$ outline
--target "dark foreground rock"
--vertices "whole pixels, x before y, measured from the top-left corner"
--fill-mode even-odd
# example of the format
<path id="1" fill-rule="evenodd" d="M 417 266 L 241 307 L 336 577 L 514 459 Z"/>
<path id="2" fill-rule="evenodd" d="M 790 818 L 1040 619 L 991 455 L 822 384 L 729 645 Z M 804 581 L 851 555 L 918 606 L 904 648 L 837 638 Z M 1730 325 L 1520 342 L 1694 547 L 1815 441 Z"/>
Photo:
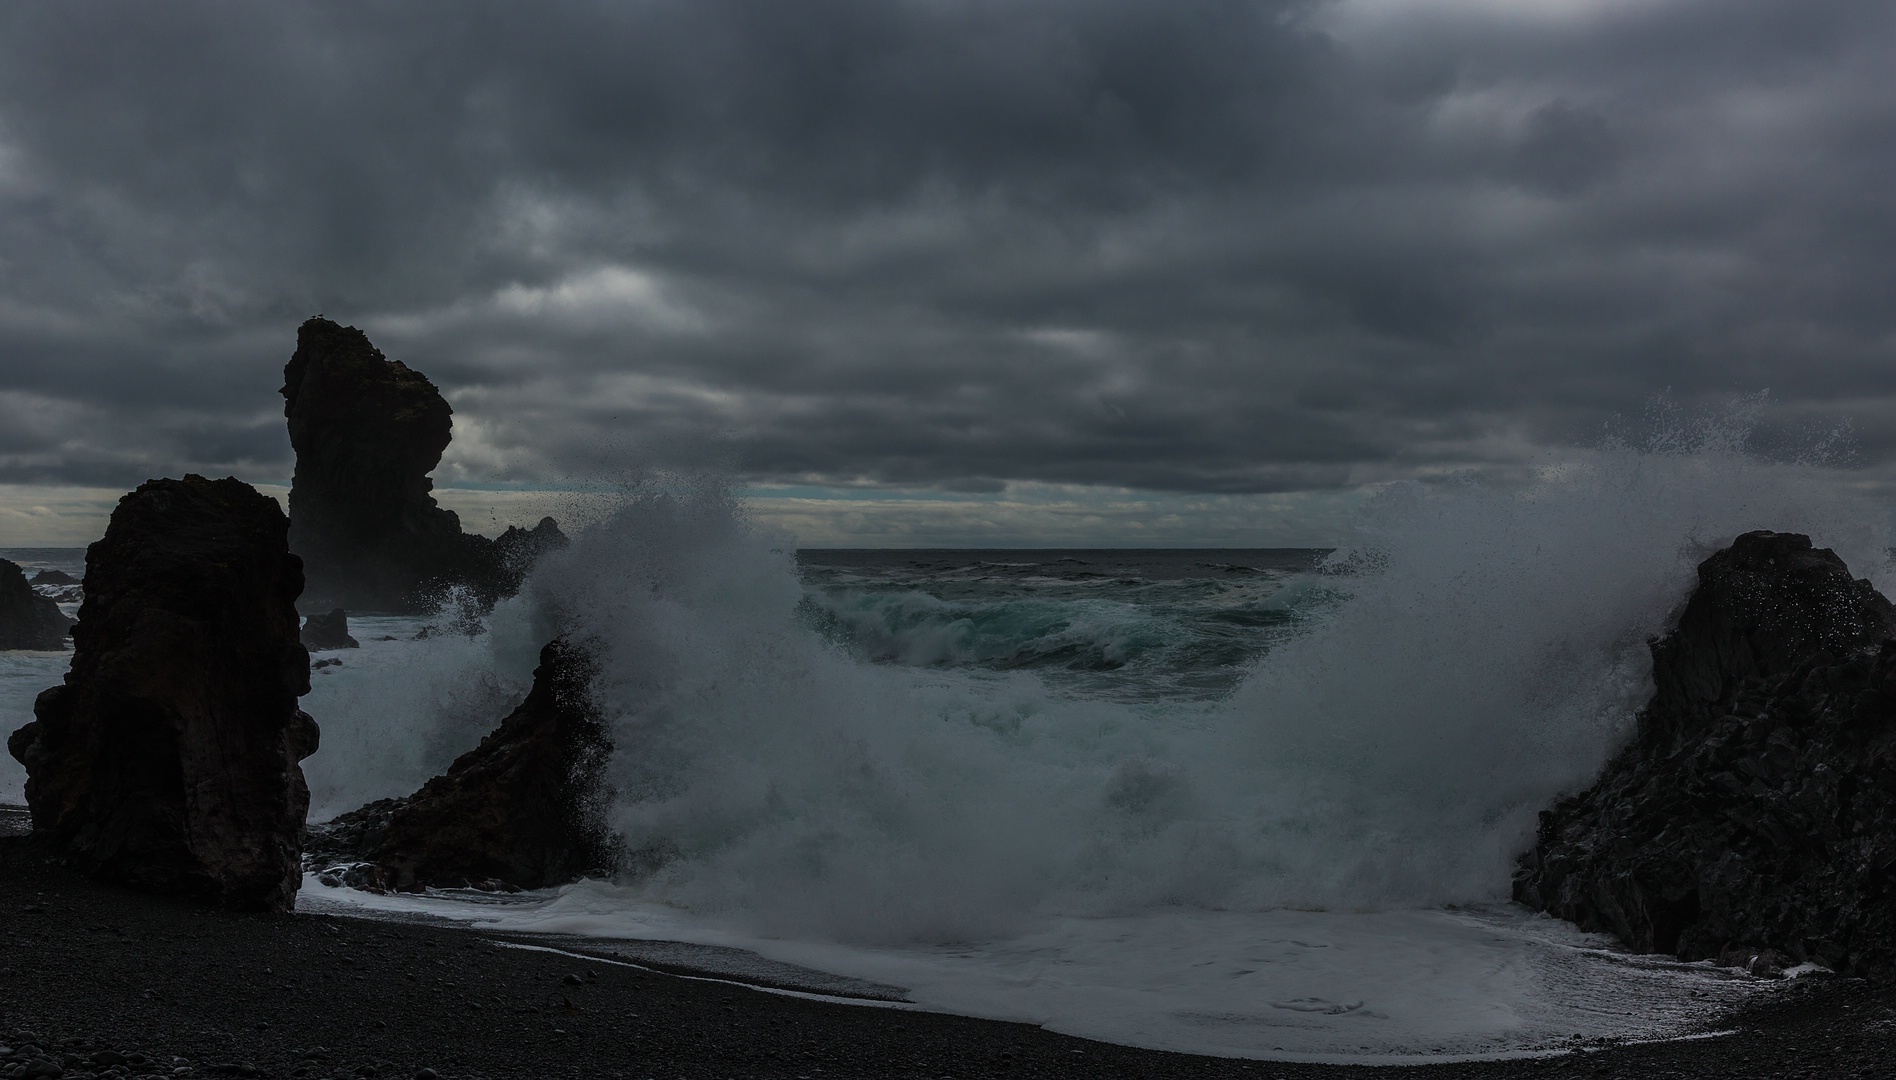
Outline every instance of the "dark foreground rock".
<path id="1" fill-rule="evenodd" d="M 558 638 L 544 648 L 526 700 L 474 749 L 459 757 L 445 774 L 429 781 L 411 797 L 374 802 L 311 831 L 310 864 L 321 871 L 337 864 L 357 864 L 337 873 L 337 879 L 360 888 L 405 890 L 457 886 L 535 888 L 559 884 L 610 867 L 613 851 L 601 818 L 600 774 L 611 743 L 588 693 L 593 671 L 585 651 Z"/>
<path id="2" fill-rule="evenodd" d="M 509 1077 L 643 1080 L 647 1077 L 918 1080 L 1024 1077 L 1147 1080 L 1523 1080 L 1527 1078 L 1887 1078 L 1896 1059 L 1896 991 L 1849 980 L 1799 981 L 1717 1025 L 1726 1035 L 1692 1041 L 1624 1046 L 1541 1059 L 1455 1063 L 1419 1067 L 1349 1066 L 1211 1058 L 1091 1042 L 1022 1024 L 814 1000 L 629 967 L 590 957 L 504 947 L 494 935 L 410 922 L 367 922 L 321 914 L 259 915 L 197 910 L 170 901 L 91 885 L 46 861 L 28 842 L 0 837 L 0 1043 L 6 1066 L 39 1059 L 59 1066 L 64 1077 L 115 1076 L 409 1079 L 427 1069 L 445 1080 Z"/>
<path id="3" fill-rule="evenodd" d="M 1700 565 L 1699 584 L 1671 633 L 1653 644 L 1655 696 L 1640 715 L 1635 740 L 1607 766 L 1594 787 L 1543 812 L 1536 847 L 1523 858 L 1514 880 L 1515 899 L 1592 929 L 1612 932 L 1636 949 L 1766 968 L 1813 960 L 1839 971 L 1887 978 L 1896 974 L 1896 655 L 1896 610 L 1865 581 L 1854 580 L 1840 558 L 1800 535 L 1748 533 Z"/>
<path id="4" fill-rule="evenodd" d="M 19 565 L 0 558 L 0 650 L 63 650 L 73 621 L 60 612 L 55 601 L 35 592 Z"/>
<path id="5" fill-rule="evenodd" d="M 40 842 L 69 865 L 106 880 L 243 909 L 288 909 L 300 883 L 300 842 L 309 795 L 298 762 L 317 749 L 317 726 L 296 704 L 309 687 L 308 653 L 300 643 L 294 602 L 303 585 L 300 562 L 287 549 L 287 520 L 275 502 L 239 481 L 189 477 L 148 482 L 121 500 L 102 539 L 87 550 L 87 595 L 74 631 L 75 654 L 64 684 L 39 695 L 33 721 L 12 734 L 7 749 L 27 767 L 26 797 Z"/>
<path id="6" fill-rule="evenodd" d="M 312 614 L 305 621 L 300 635 L 302 641 L 311 651 L 359 648 L 359 642 L 349 634 L 346 610 L 338 608 L 325 613 Z"/>
<path id="7" fill-rule="evenodd" d="M 549 518 L 534 530 L 511 529 L 501 541 L 463 532 L 456 513 L 436 505 L 429 476 L 451 440 L 452 409 L 426 376 L 384 356 L 360 330 L 315 317 L 299 327 L 297 348 L 285 369 L 285 413 L 296 463 L 289 499 L 293 549 L 304 558 L 309 588 L 305 601 L 310 610 L 422 611 L 451 587 L 464 585 L 484 604 L 514 592 L 533 557 L 566 541 Z"/>

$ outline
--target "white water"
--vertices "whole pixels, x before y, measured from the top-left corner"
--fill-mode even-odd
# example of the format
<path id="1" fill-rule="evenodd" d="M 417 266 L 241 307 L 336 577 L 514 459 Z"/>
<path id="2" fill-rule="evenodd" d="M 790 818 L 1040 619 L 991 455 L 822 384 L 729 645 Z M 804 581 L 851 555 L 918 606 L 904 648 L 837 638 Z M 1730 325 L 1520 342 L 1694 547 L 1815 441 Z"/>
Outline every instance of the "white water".
<path id="1" fill-rule="evenodd" d="M 1806 532 L 1881 584 L 1884 538 L 1797 468 L 1752 462 L 1714 438 L 1657 452 L 1606 451 L 1522 491 L 1393 489 L 1369 507 L 1357 545 L 1339 556 L 1333 609 L 1304 635 L 1276 647 L 1227 699 L 1136 704 L 1066 697 L 1033 677 L 869 665 L 846 656 L 800 623 L 795 565 L 716 485 L 640 492 L 540 568 L 522 598 L 494 612 L 485 635 L 370 644 L 321 676 L 306 705 L 324 728 L 324 748 L 306 763 L 320 817 L 373 797 L 409 792 L 472 743 L 522 692 L 536 646 L 557 628 L 591 641 L 602 662 L 596 693 L 614 730 L 611 822 L 633 853 L 619 885 L 589 884 L 511 913 L 509 927 L 740 943 L 764 955 L 899 984 L 929 1007 L 1042 1022 L 1066 1031 L 1168 1048 L 1267 1056 L 1497 1053 L 1546 1046 L 1555 1035 L 1657 1037 L 1704 1015 L 1694 970 L 1610 961 L 1557 925 L 1497 908 L 1538 809 L 1595 773 L 1648 691 L 1646 645 L 1687 593 L 1698 560 L 1753 527 Z M 1300 999 L 1362 1006 L 1333 1013 L 1288 1007 Z"/>
<path id="2" fill-rule="evenodd" d="M 1507 905 L 1455 911 L 1403 909 L 1362 915 L 1295 911 L 1231 912 L 1181 909 L 1105 918 L 1060 917 L 1016 938 L 973 945 L 866 946 L 749 936 L 597 881 L 496 902 L 459 895 L 379 896 L 326 887 L 310 875 L 298 904 L 304 910 L 392 918 L 432 916 L 511 935 L 576 935 L 598 944 L 547 942 L 597 954 L 611 941 L 633 941 L 629 959 L 641 957 L 640 941 L 686 942 L 720 949 L 701 964 L 732 980 L 786 981 L 774 961 L 906 990 L 907 1007 L 1035 1024 L 1060 1033 L 1162 1050 L 1292 1060 L 1392 1063 L 1549 1053 L 1677 1033 L 1714 1021 L 1722 1011 L 1769 986 L 1720 968 L 1616 953 L 1599 937 Z M 669 949 L 660 954 L 671 965 L 693 965 L 691 952 Z"/>
<path id="3" fill-rule="evenodd" d="M 1370 509 L 1348 596 L 1312 631 L 1275 649 L 1226 701 L 1138 706 L 1063 698 L 1035 680 L 863 665 L 837 652 L 797 623 L 795 573 L 716 491 L 642 496 L 547 565 L 530 586 L 537 611 L 597 644 L 604 670 L 597 690 L 615 730 L 613 825 L 637 854 L 638 894 L 770 934 L 874 943 L 974 941 L 1031 931 L 1043 917 L 1117 915 L 1163 907 L 1246 910 L 1294 907 L 1344 911 L 1504 900 L 1513 856 L 1526 844 L 1536 812 L 1560 792 L 1584 785 L 1625 732 L 1647 688 L 1647 645 L 1688 591 L 1695 564 L 1740 531 L 1762 526 L 1811 532 L 1862 571 L 1881 570 L 1882 535 L 1835 512 L 1795 468 L 1765 466 L 1726 452 L 1656 454 L 1619 451 L 1553 475 L 1525 493 L 1392 491 Z"/>

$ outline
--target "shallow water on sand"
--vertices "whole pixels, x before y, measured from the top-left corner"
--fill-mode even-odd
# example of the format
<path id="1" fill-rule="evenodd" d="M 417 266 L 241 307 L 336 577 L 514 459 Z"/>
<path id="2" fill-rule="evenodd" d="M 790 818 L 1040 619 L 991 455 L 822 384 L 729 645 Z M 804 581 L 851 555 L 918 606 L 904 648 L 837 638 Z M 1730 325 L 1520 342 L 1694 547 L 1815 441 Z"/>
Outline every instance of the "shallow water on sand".
<path id="1" fill-rule="evenodd" d="M 1053 918 L 1009 940 L 928 946 L 870 947 L 760 937 L 640 898 L 609 883 L 586 881 L 559 890 L 502 897 L 449 893 L 378 896 L 324 886 L 311 875 L 305 882 L 299 909 L 370 917 L 450 919 L 474 930 L 540 940 L 549 947 L 865 1003 L 897 996 L 909 1007 L 1034 1024 L 1056 1032 L 1142 1047 L 1210 1055 L 1330 1062 L 1395 1063 L 1557 1053 L 1622 1041 L 1678 1037 L 1703 1031 L 1730 1007 L 1774 986 L 1725 969 L 1624 954 L 1603 938 L 1510 905 L 1371 913 L 1164 911 L 1108 919 Z"/>

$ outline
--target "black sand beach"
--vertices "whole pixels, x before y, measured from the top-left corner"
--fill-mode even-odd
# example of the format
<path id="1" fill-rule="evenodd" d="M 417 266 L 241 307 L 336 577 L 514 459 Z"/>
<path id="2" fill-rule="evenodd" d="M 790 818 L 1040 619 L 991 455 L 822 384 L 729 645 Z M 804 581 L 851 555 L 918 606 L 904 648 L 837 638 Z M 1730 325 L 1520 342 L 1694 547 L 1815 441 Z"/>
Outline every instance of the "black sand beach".
<path id="1" fill-rule="evenodd" d="M 1896 993 L 1843 979 L 1797 985 L 1731 1020 L 1732 1034 L 1676 1043 L 1619 1047 L 1555 1058 L 1404 1068 L 1318 1066 L 1194 1057 L 1090 1042 L 1016 1024 L 808 1000 L 722 983 L 509 947 L 488 936 L 439 927 L 311 915 L 236 915 L 94 885 L 48 863 L 25 836 L 0 837 L 0 1044 L 7 1078 L 61 1075 L 27 1062 L 36 1046 L 66 1076 L 345 1078 L 571 1076 L 623 1078 L 804 1077 L 825 1080 L 859 1077 L 1278 1077 L 1295 1080 L 1356 1076 L 1473 1077 L 1896 1077 Z"/>

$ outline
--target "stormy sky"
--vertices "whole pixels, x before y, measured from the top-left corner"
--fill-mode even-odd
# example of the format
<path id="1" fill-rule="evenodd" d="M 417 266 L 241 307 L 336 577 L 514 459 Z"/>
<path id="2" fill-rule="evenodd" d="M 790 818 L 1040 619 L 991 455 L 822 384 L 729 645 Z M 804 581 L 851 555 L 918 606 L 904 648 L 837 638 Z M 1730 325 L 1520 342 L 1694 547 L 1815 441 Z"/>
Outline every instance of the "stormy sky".
<path id="1" fill-rule="evenodd" d="M 1760 442 L 1786 446 L 1849 425 L 1840 481 L 1881 492 L 1896 472 L 1896 4 L 1878 0 L 606 0 L 564 3 L 67 3 L 0 7 L 0 542 L 58 542 L 91 527 L 95 496 L 187 470 L 281 485 L 291 473 L 278 389 L 299 321 L 317 312 L 364 329 L 386 353 L 426 372 L 455 404 L 455 442 L 437 475 L 451 506 L 611 482 L 637 466 L 723 469 L 815 542 L 1121 542 L 1133 524 L 1165 542 L 1329 542 L 1351 500 L 1389 480 L 1471 474 L 1507 484 L 1665 398 L 1688 412 L 1768 389 Z"/>

